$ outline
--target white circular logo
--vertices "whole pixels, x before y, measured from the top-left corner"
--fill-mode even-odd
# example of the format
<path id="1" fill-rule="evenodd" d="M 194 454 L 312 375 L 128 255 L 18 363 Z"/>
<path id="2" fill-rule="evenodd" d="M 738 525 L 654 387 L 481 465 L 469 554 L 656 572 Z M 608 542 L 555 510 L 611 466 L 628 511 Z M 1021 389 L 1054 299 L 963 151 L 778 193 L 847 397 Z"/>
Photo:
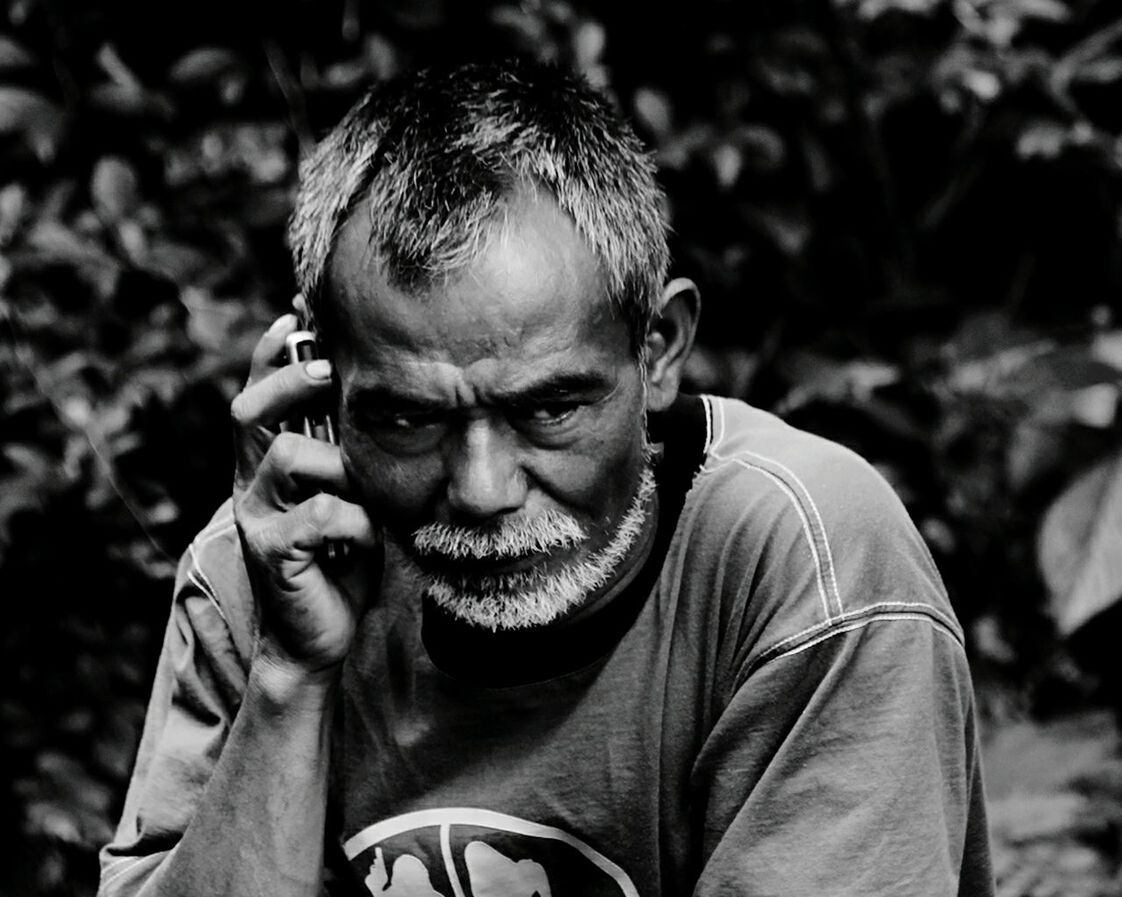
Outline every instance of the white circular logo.
<path id="1" fill-rule="evenodd" d="M 555 897 L 578 894 L 582 897 L 639 897 L 627 873 L 583 841 L 562 830 L 493 811 L 474 808 L 440 808 L 404 814 L 371 825 L 348 840 L 344 846 L 347 858 L 363 867 L 368 866 L 364 880 L 369 892 L 377 897 Z"/>

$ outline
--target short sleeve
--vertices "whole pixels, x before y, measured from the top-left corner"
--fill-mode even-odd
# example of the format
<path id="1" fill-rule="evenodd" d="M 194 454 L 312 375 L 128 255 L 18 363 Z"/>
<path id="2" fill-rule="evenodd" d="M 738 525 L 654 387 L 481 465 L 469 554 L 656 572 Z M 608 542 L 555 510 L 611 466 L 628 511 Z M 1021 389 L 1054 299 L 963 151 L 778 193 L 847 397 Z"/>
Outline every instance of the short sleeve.
<path id="1" fill-rule="evenodd" d="M 697 897 L 716 895 L 904 895 L 984 897 L 993 894 L 972 689 L 964 654 L 955 633 L 933 618 L 869 613 L 772 656 L 743 680 L 708 738 L 694 766 L 692 786 L 701 819 L 705 863 L 695 891 Z"/>
<path id="2" fill-rule="evenodd" d="M 112 842 L 101 850 L 101 880 L 98 894 L 107 897 L 135 893 L 176 845 L 192 817 L 198 799 L 211 774 L 231 726 L 245 686 L 247 662 L 227 626 L 225 612 L 199 562 L 199 539 L 180 562 L 173 600 L 137 756 L 122 815 Z"/>
<path id="3" fill-rule="evenodd" d="M 695 892 L 698 897 L 719 895 L 869 897 L 915 895 L 926 897 L 988 897 L 993 893 L 974 697 L 962 634 L 932 558 L 899 499 L 881 475 L 850 450 L 792 428 L 758 410 L 724 400 L 713 403 L 714 442 L 697 491 L 699 543 L 720 561 L 700 564 L 723 572 L 712 588 L 722 615 L 716 626 L 713 720 L 691 770 L 691 800 L 701 845 L 702 865 Z"/>

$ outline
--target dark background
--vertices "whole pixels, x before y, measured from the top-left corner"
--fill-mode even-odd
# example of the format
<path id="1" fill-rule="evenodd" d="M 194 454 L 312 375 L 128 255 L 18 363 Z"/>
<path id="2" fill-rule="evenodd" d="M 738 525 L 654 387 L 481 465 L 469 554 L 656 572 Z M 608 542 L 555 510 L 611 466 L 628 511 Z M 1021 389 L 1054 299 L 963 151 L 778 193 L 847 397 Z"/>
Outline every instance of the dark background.
<path id="1" fill-rule="evenodd" d="M 670 202 L 676 270 L 700 282 L 706 307 L 690 385 L 743 398 L 859 450 L 893 482 L 929 543 L 967 630 L 986 737 L 998 877 L 1002 896 L 1121 894 L 1122 768 L 1117 758 L 1119 598 L 1122 594 L 1122 328 L 1122 20 L 1112 0 L 694 0 L 669 4 L 610 2 L 306 2 L 0 0 L 0 734 L 1 893 L 88 896 L 96 886 L 96 848 L 110 836 L 133 757 L 178 555 L 231 487 L 227 405 L 245 377 L 248 353 L 263 327 L 288 307 L 294 285 L 283 238 L 299 154 L 337 120 L 366 84 L 427 62 L 526 53 L 562 62 L 608 88 L 656 153 Z"/>

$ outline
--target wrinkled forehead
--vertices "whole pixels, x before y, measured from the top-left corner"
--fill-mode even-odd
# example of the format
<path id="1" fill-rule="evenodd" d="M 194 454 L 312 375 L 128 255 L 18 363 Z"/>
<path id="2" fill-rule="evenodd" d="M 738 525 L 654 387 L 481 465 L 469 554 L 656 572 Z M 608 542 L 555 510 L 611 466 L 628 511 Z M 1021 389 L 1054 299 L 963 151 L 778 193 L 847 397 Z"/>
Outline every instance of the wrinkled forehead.
<path id="1" fill-rule="evenodd" d="M 617 318 L 600 264 L 570 219 L 548 195 L 526 192 L 509 197 L 496 211 L 477 241 L 458 263 L 432 278 L 423 288 L 396 280 L 370 235 L 369 209 L 359 208 L 339 234 L 328 272 L 334 344 L 348 343 L 360 357 L 402 345 L 438 357 L 459 347 L 559 345 L 575 347 L 591 340 L 618 348 L 625 357 L 629 348 L 626 324 Z"/>
<path id="2" fill-rule="evenodd" d="M 510 279 L 556 281 L 571 278 L 582 280 L 581 288 L 609 303 L 609 284 L 605 265 L 570 216 L 547 189 L 532 182 L 523 182 L 472 210 L 451 219 L 428 224 L 397 222 L 388 246 L 384 236 L 377 193 L 367 193 L 339 228 L 330 253 L 323 285 L 324 298 L 337 318 L 343 302 L 360 298 L 356 290 L 372 301 L 388 286 L 414 296 L 419 303 L 437 301 L 457 280 L 479 276 L 484 269 L 492 278 L 500 278 L 505 270 Z"/>

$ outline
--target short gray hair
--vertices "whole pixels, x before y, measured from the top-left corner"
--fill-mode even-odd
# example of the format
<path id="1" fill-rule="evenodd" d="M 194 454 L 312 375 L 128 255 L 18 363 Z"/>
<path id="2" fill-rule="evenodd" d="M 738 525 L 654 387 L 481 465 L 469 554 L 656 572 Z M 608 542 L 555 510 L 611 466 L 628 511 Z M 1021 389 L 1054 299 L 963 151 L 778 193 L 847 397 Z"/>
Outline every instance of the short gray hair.
<path id="1" fill-rule="evenodd" d="M 299 287 L 312 310 L 322 309 L 327 264 L 339 231 L 360 200 L 371 197 L 371 244 L 395 287 L 421 292 L 469 264 L 483 248 L 489 228 L 505 199 L 527 184 L 547 191 L 570 218 L 602 266 L 610 300 L 629 325 L 634 352 L 640 354 L 669 264 L 664 196 L 655 179 L 654 164 L 629 125 L 606 98 L 581 79 L 552 66 L 523 60 L 426 70 L 377 85 L 355 105 L 300 166 L 300 185 L 288 233 Z"/>

